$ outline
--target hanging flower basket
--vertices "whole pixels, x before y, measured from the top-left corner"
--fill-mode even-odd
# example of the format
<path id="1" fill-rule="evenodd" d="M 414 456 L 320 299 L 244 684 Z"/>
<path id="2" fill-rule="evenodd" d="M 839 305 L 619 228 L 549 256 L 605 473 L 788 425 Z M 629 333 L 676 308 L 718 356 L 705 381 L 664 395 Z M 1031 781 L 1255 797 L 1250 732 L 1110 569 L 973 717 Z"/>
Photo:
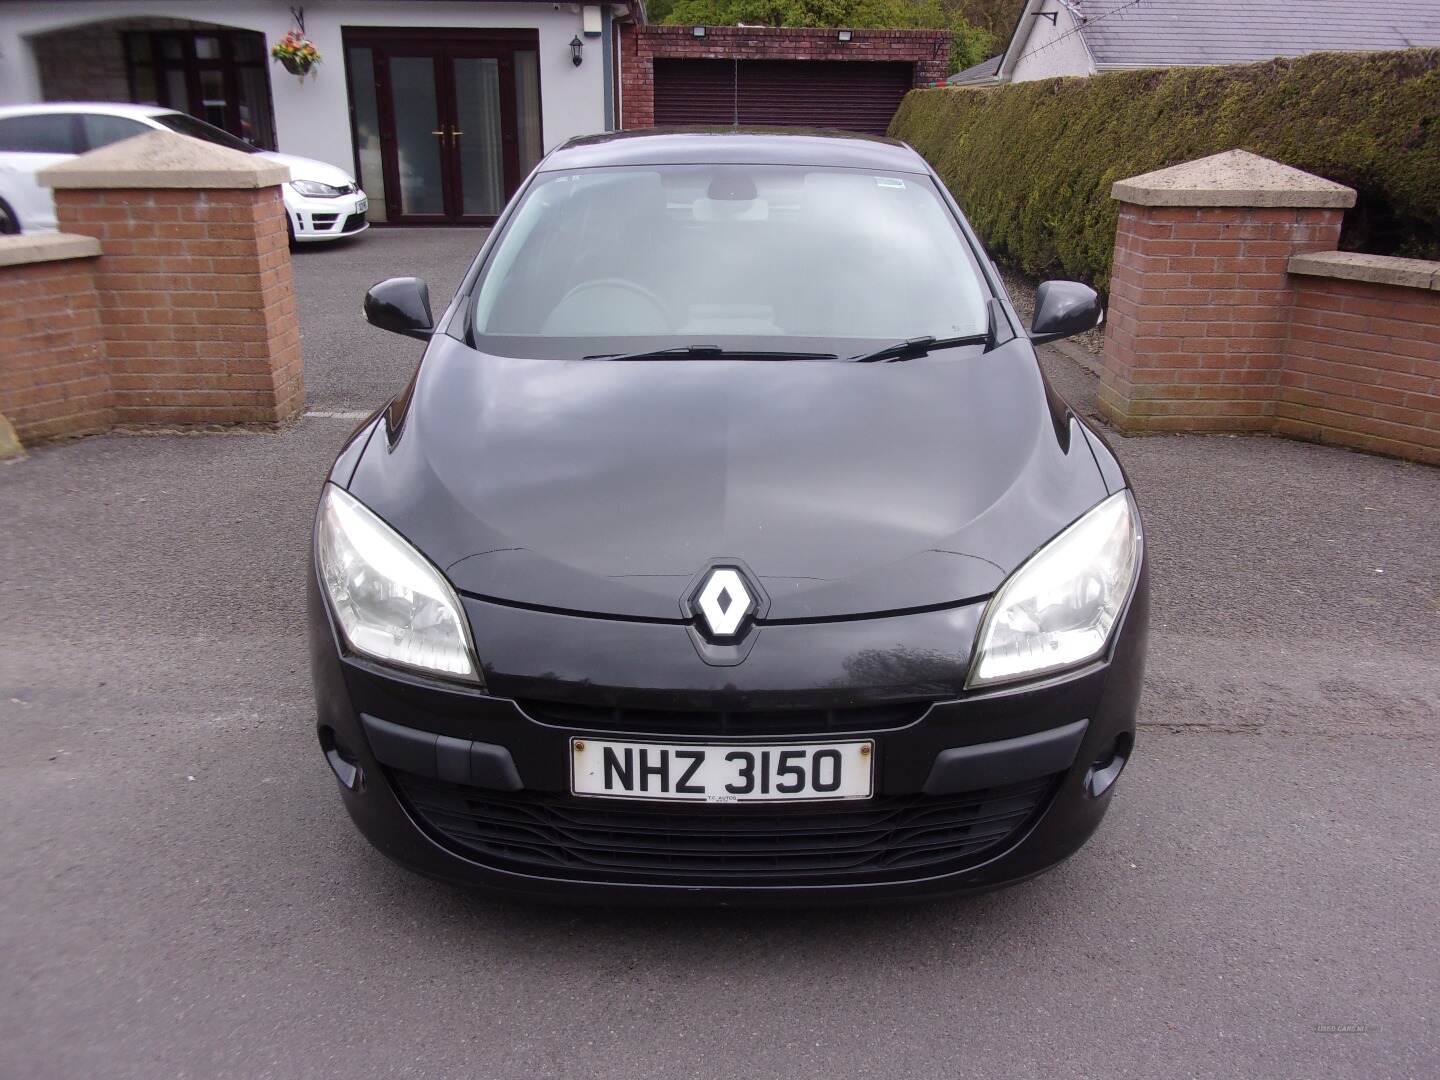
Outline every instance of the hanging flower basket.
<path id="1" fill-rule="evenodd" d="M 301 32 L 291 31 L 271 48 L 271 57 L 280 62 L 287 72 L 299 76 L 302 80 L 321 60 L 318 50 Z"/>

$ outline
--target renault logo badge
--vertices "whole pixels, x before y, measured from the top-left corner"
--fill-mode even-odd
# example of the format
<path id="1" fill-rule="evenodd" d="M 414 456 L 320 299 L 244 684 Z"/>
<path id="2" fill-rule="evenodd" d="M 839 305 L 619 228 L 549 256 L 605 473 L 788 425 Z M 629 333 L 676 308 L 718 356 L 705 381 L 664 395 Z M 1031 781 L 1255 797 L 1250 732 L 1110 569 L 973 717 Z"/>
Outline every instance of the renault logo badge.
<path id="1" fill-rule="evenodd" d="M 756 600 L 739 570 L 734 567 L 723 566 L 712 568 L 692 598 L 692 606 L 697 617 L 703 621 L 709 637 L 716 640 L 732 640 L 739 634 L 747 620 L 756 610 Z"/>

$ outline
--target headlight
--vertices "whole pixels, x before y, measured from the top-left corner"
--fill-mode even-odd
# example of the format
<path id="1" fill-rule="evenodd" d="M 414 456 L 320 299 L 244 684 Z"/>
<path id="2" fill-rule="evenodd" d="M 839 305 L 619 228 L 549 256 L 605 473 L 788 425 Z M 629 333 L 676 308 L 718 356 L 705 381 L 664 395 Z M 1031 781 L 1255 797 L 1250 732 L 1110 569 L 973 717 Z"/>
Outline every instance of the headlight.
<path id="1" fill-rule="evenodd" d="M 333 611 L 347 641 L 355 651 L 380 660 L 471 681 L 477 681 L 469 635 L 457 596 L 439 571 L 398 534 L 351 495 L 328 483 L 321 500 L 316 529 L 316 546 L 321 577 Z"/>
<path id="2" fill-rule="evenodd" d="M 967 685 L 973 687 L 1014 680 L 1073 667 L 1101 655 L 1128 597 L 1141 563 L 1142 537 L 1138 513 L 1128 491 L 1122 491 L 1095 506 L 1016 570 L 987 605 Z"/>
<path id="3" fill-rule="evenodd" d="M 305 180 L 292 180 L 291 187 L 298 193 L 309 197 L 326 198 L 338 197 L 346 192 L 341 188 L 315 181 Z"/>

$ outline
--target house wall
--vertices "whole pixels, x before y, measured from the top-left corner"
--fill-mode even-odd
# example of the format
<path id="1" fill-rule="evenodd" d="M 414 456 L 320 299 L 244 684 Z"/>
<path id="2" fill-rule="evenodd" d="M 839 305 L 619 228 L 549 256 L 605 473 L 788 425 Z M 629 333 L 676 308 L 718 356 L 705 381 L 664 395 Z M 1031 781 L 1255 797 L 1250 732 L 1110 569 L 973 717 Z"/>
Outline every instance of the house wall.
<path id="1" fill-rule="evenodd" d="M 1035 14 L 1025 16 L 1031 24 L 1029 36 L 1012 71 L 1011 82 L 1023 82 L 1065 76 L 1087 76 L 1094 73 L 1094 65 L 1071 12 L 1057 0 L 1046 0 Z M 1041 16 L 1045 11 L 1056 14 L 1056 24 L 1052 27 L 1049 19 Z"/>
<path id="2" fill-rule="evenodd" d="M 352 172 L 354 168 L 341 32 L 343 26 L 395 26 L 437 28 L 513 28 L 538 30 L 544 144 L 546 151 L 571 137 L 605 131 L 604 65 L 598 38 L 588 39 L 582 66 L 572 64 L 569 42 L 578 32 L 583 38 L 581 8 L 568 4 L 480 3 L 445 0 L 401 4 L 382 0 L 348 0 L 306 6 L 306 32 L 324 58 L 317 72 L 302 82 L 272 63 L 270 77 L 279 151 L 323 160 Z M 290 5 L 279 0 L 54 0 L 9 0 L 0 11 L 0 104 L 19 104 L 43 100 L 41 72 L 30 37 L 59 29 L 125 18 L 177 18 L 198 20 L 263 33 L 267 48 L 291 29 Z M 96 95 L 105 95 L 112 79 L 97 70 Z M 85 56 L 82 40 L 76 46 L 77 56 Z"/>

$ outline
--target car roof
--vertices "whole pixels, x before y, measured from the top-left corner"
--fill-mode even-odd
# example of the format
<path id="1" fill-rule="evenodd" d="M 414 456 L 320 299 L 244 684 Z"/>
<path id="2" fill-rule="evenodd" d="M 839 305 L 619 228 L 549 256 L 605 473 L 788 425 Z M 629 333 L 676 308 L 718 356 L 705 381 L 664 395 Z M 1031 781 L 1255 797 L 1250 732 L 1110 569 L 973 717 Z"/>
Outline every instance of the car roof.
<path id="1" fill-rule="evenodd" d="M 0 106 L 0 118 L 29 115 L 81 113 L 101 114 L 138 119 L 144 119 L 173 113 L 177 110 L 159 106 L 109 102 L 47 102 L 8 106 Z"/>
<path id="2" fill-rule="evenodd" d="M 541 165 L 541 171 L 614 166 L 674 164 L 770 164 L 831 166 L 927 174 L 929 168 L 917 152 L 900 141 L 857 133 L 783 128 L 657 128 L 575 138 L 553 151 Z"/>

